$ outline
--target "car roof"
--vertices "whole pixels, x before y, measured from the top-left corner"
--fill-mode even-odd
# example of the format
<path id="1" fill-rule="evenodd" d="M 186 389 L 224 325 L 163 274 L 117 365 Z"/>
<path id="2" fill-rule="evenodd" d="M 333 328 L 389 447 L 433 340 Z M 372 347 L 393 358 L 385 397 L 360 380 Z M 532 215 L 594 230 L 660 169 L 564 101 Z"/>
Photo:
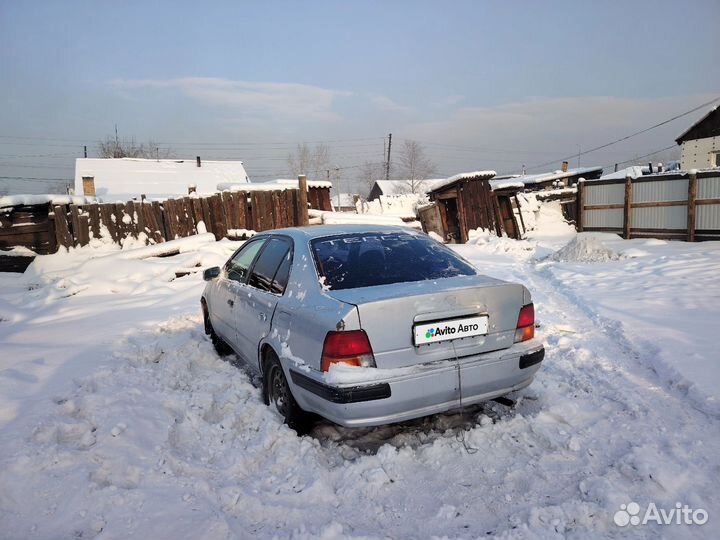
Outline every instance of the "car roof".
<path id="1" fill-rule="evenodd" d="M 401 226 L 389 225 L 357 224 L 338 224 L 334 225 L 316 225 L 301 227 L 294 227 L 269 230 L 258 233 L 263 235 L 270 234 L 283 234 L 299 240 L 304 239 L 310 239 L 342 234 L 390 232 L 415 234 L 416 230 Z"/>

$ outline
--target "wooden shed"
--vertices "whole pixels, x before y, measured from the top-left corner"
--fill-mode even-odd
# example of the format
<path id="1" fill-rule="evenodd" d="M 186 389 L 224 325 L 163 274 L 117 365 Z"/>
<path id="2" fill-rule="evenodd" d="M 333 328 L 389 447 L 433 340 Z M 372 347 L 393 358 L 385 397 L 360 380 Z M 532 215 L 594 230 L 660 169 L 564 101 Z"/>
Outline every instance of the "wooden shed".
<path id="1" fill-rule="evenodd" d="M 489 180 L 495 176 L 495 171 L 477 171 L 455 175 L 443 181 L 436 182 L 428 194 L 433 203 L 419 209 L 419 216 L 425 232 L 433 231 L 441 236 L 449 243 L 465 243 L 468 239 L 470 230 L 481 228 L 495 231 L 499 237 L 504 233 L 511 238 L 520 238 L 520 231 L 513 212 L 512 199 L 517 190 L 505 190 L 494 193 Z"/>

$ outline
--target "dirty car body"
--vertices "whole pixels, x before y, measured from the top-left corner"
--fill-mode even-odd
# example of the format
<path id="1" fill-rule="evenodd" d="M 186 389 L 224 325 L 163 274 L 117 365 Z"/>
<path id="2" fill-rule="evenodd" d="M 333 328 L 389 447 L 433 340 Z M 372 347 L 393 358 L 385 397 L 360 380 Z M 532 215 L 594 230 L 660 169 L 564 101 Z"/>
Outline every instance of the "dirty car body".
<path id="1" fill-rule="evenodd" d="M 501 396 L 529 385 L 543 360 L 544 348 L 534 336 L 534 307 L 527 287 L 481 275 L 472 265 L 445 246 L 420 233 L 400 227 L 360 225 L 340 225 L 285 229 L 260 233 L 244 244 L 221 269 L 206 271 L 207 284 L 202 299 L 207 331 L 227 343 L 249 368 L 266 378 L 270 359 L 281 366 L 274 378 L 285 384 L 299 410 L 316 413 L 342 426 L 370 426 L 397 422 L 441 412 Z M 272 394 L 277 384 L 267 383 L 264 392 Z"/>

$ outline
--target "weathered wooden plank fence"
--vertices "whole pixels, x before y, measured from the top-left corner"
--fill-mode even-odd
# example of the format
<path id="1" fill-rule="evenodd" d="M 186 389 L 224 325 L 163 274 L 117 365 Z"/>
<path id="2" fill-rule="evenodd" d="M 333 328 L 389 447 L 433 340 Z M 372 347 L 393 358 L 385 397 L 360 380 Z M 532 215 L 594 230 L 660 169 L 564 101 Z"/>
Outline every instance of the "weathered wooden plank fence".
<path id="1" fill-rule="evenodd" d="M 720 174 L 715 170 L 686 173 L 649 175 L 636 178 L 591 181 L 578 183 L 577 205 L 578 209 L 578 219 L 577 226 L 579 231 L 602 231 L 620 234 L 625 238 L 648 237 L 693 241 L 702 240 L 720 240 Z"/>
<path id="2" fill-rule="evenodd" d="M 68 204 L 48 204 L 14 207 L 0 214 L 0 249 L 8 249 L 18 245 L 27 247 L 40 254 L 54 253 L 60 245 L 67 248 L 88 245 L 92 239 L 107 238 L 118 244 L 127 238 L 139 238 L 145 235 L 150 243 L 158 243 L 207 231 L 214 234 L 216 238 L 238 238 L 247 230 L 259 231 L 307 224 L 307 205 L 320 210 L 331 211 L 328 189 L 308 188 L 303 198 L 297 188 L 282 187 L 277 189 L 250 189 L 246 191 L 226 191 L 207 196 L 189 196 L 161 201 L 130 201 L 123 203 Z"/>

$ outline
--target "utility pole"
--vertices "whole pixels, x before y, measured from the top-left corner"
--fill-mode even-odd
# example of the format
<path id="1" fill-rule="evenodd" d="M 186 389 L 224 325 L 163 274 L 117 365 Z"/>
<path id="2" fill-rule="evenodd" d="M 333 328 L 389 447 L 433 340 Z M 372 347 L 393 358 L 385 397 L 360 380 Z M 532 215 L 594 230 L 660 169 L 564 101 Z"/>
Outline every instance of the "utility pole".
<path id="1" fill-rule="evenodd" d="M 335 179 L 337 184 L 338 202 L 338 208 L 340 208 L 341 204 L 341 200 L 340 179 L 340 167 L 336 165 L 335 168 Z"/>
<path id="2" fill-rule="evenodd" d="M 392 133 L 390 133 L 388 139 L 387 157 L 386 166 L 386 170 L 385 179 L 389 181 L 390 171 L 391 155 Z"/>
<path id="3" fill-rule="evenodd" d="M 84 149 L 84 158 L 87 158 L 87 147 L 85 144 Z"/>
<path id="4" fill-rule="evenodd" d="M 119 144 L 118 133 L 117 124 L 115 124 L 115 150 L 114 154 L 116 154 L 112 157 L 120 157 L 117 155 L 119 152 Z"/>

